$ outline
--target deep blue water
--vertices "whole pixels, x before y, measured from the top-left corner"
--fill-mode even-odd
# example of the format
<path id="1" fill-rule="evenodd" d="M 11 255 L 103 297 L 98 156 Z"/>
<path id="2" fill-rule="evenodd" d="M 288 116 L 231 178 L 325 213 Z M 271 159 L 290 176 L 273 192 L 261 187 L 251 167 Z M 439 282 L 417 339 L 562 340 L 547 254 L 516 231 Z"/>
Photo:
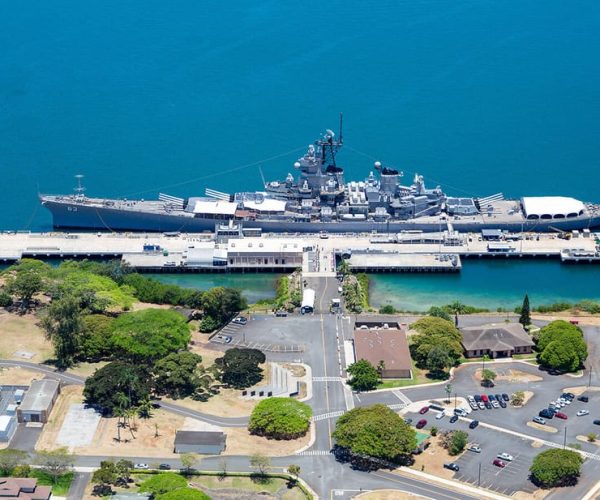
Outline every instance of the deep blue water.
<path id="1" fill-rule="evenodd" d="M 36 200 L 36 192 L 69 192 L 75 183 L 71 175 L 82 172 L 90 195 L 152 197 L 160 190 L 176 195 L 202 194 L 206 186 L 225 191 L 260 188 L 259 162 L 266 178 L 284 178 L 302 149 L 326 127 L 337 128 L 338 111 L 345 111 L 345 148 L 338 157 L 352 179 L 366 177 L 374 157 L 403 170 L 410 179 L 415 170 L 453 194 L 563 194 L 600 202 L 600 64 L 600 1 L 581 0 L 574 4 L 563 0 L 384 0 L 374 2 L 314 1 L 137 1 L 22 0 L 0 2 L 0 228 L 47 229 L 51 220 Z M 583 273 L 576 279 L 596 283 L 598 275 Z M 557 282 L 570 276 L 558 271 Z"/>

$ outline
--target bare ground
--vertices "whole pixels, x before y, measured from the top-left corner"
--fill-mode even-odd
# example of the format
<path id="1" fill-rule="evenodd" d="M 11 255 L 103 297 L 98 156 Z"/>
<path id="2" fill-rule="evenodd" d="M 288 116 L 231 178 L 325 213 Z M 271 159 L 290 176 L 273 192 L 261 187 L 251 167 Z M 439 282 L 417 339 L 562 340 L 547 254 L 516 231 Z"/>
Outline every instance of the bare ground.
<path id="1" fill-rule="evenodd" d="M 64 386 L 53 408 L 47 423 L 45 424 L 41 435 L 36 445 L 36 450 L 48 450 L 55 449 L 60 446 L 56 442 L 60 430 L 65 417 L 71 404 L 79 403 L 83 402 L 83 386 Z"/>
<path id="2" fill-rule="evenodd" d="M 532 421 L 528 421 L 526 425 L 532 428 L 549 433 L 557 433 L 558 429 L 552 426 L 548 425 L 542 425 Z"/>
<path id="3" fill-rule="evenodd" d="M 397 490 L 386 489 L 384 490 L 377 490 L 364 493 L 360 494 L 354 498 L 356 499 L 367 500 L 404 500 L 420 498 L 424 498 L 424 497 L 403 491 Z"/>
<path id="4" fill-rule="evenodd" d="M 447 450 L 442 447 L 440 442 L 441 436 L 430 437 L 430 446 L 420 454 L 414 455 L 415 463 L 410 467 L 416 470 L 418 470 L 444 478 L 451 479 L 454 475 L 453 471 L 443 468 L 443 463 L 452 462 L 458 459 L 461 456 L 459 455 L 453 457 L 448 454 Z"/>
<path id="5" fill-rule="evenodd" d="M 237 417 L 249 416 L 259 400 L 242 399 L 240 396 L 241 391 L 233 389 L 221 389 L 219 394 L 211 397 L 208 401 L 203 402 L 187 398 L 175 400 L 168 398 L 163 398 L 164 401 L 179 405 L 193 410 L 212 415 L 232 418 Z"/>
<path id="6" fill-rule="evenodd" d="M 497 374 L 496 382 L 501 381 L 512 383 L 526 383 L 535 382 L 543 380 L 543 378 L 532 374 L 515 369 L 508 369 L 505 373 Z M 476 370 L 474 376 L 476 380 L 481 381 L 482 379 L 481 374 L 483 370 Z M 493 370 L 495 369 L 491 368 Z"/>
<path id="7" fill-rule="evenodd" d="M 305 437 L 293 440 L 272 440 L 262 437 L 250 435 L 246 428 L 223 428 L 227 435 L 227 447 L 223 455 L 252 455 L 258 453 L 268 456 L 287 456 L 293 454 L 298 450 L 307 446 L 310 440 L 311 432 L 310 430 Z"/>
<path id="8" fill-rule="evenodd" d="M 44 333 L 38 323 L 38 318 L 33 314 L 17 315 L 17 314 L 0 311 L 0 357 L 6 359 L 15 359 L 22 360 L 26 358 L 15 356 L 15 352 L 20 351 L 25 351 L 35 354 L 29 361 L 40 363 L 52 357 L 53 349 L 49 341 L 45 339 Z"/>
<path id="9" fill-rule="evenodd" d="M 42 374 L 19 367 L 12 367 L 8 368 L 0 368 L 0 385 L 30 385 L 32 380 L 42 378 Z"/>
<path id="10" fill-rule="evenodd" d="M 102 361 L 94 363 L 83 362 L 79 363 L 73 368 L 69 369 L 69 373 L 73 373 L 73 374 L 85 377 L 89 377 L 94 374 L 95 371 L 103 367 L 108 364 L 108 361 Z"/>

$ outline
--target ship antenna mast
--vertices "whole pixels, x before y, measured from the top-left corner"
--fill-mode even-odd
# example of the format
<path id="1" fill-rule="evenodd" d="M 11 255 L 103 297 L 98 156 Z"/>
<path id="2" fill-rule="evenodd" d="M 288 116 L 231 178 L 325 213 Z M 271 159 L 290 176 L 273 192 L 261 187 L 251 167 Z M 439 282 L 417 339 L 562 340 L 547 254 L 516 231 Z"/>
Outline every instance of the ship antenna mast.
<path id="1" fill-rule="evenodd" d="M 338 140 L 340 147 L 343 143 L 343 112 L 340 112 L 339 132 L 339 142 Z"/>
<path id="2" fill-rule="evenodd" d="M 261 167 L 259 165 L 259 170 L 263 184 L 263 186 L 266 186 L 266 183 L 264 175 Z"/>
<path id="3" fill-rule="evenodd" d="M 84 192 L 85 192 L 85 188 L 82 184 L 82 179 L 85 177 L 81 174 L 74 175 L 77 180 L 77 187 L 73 188 L 76 193 L 76 198 L 78 199 L 82 199 L 85 197 Z"/>

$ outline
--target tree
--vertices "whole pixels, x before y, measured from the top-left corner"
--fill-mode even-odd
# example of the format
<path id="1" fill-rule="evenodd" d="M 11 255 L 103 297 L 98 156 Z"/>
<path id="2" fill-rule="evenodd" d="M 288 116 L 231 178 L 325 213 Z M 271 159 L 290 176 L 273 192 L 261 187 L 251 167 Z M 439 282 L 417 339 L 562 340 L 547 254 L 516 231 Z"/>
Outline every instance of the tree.
<path id="1" fill-rule="evenodd" d="M 173 352 L 187 348 L 190 338 L 190 328 L 184 317 L 174 311 L 161 309 L 144 309 L 144 310 L 123 314 L 116 319 L 113 326 L 112 344 L 124 355 L 137 362 L 146 362 L 162 358 Z"/>
<path id="2" fill-rule="evenodd" d="M 301 469 L 302 468 L 298 465 L 292 464 L 287 467 L 287 472 L 293 476 L 295 481 L 297 481 L 298 480 Z"/>
<path id="3" fill-rule="evenodd" d="M 532 479 L 535 484 L 544 488 L 549 488 L 563 486 L 572 486 L 576 484 L 579 476 L 583 459 L 579 453 L 565 449 L 551 449 L 540 453 L 535 457 L 530 468 Z"/>
<path id="4" fill-rule="evenodd" d="M 481 373 L 481 377 L 482 379 L 483 385 L 488 386 L 492 386 L 494 385 L 494 381 L 497 377 L 497 375 L 494 371 L 490 369 L 484 368 Z"/>
<path id="5" fill-rule="evenodd" d="M 11 295 L 4 289 L 0 289 L 0 307 L 5 307 L 3 308 L 10 307 L 13 303 L 13 301 Z"/>
<path id="6" fill-rule="evenodd" d="M 578 369 L 588 357 L 587 345 L 581 331 L 577 326 L 562 320 L 558 320 L 552 322 L 545 326 L 539 331 L 538 336 L 537 349 L 539 353 L 539 360 L 545 365 L 549 367 L 565 371 L 572 371 Z M 544 352 L 555 342 L 548 353 Z"/>
<path id="7" fill-rule="evenodd" d="M 395 314 L 398 312 L 394 306 L 390 304 L 383 306 L 379 309 L 379 314 Z"/>
<path id="8" fill-rule="evenodd" d="M 138 490 L 141 492 L 147 492 L 155 495 L 159 495 L 187 487 L 187 482 L 184 477 L 176 473 L 160 473 L 153 476 L 143 482 Z"/>
<path id="9" fill-rule="evenodd" d="M 596 441 L 597 439 L 597 434 L 593 432 L 587 434 L 587 438 L 588 442 L 592 442 L 592 443 Z"/>
<path id="10" fill-rule="evenodd" d="M 259 474 L 263 476 L 266 474 L 271 467 L 271 459 L 268 457 L 259 453 L 256 453 L 250 457 L 250 467 L 257 469 Z"/>
<path id="11" fill-rule="evenodd" d="M 377 404 L 372 406 L 354 408 L 340 417 L 336 423 L 336 428 L 333 435 L 338 446 L 348 449 L 352 454 L 386 460 L 396 461 L 401 457 L 409 454 L 417 448 L 416 431 L 396 413 L 385 405 Z"/>
<path id="12" fill-rule="evenodd" d="M 71 470 L 75 457 L 70 453 L 66 447 L 50 450 L 52 451 L 41 450 L 37 452 L 36 461 L 43 471 L 51 477 L 53 483 L 56 483 L 59 477 Z"/>
<path id="13" fill-rule="evenodd" d="M 22 450 L 8 448 L 0 450 L 0 476 L 11 476 L 15 468 L 26 463 L 28 458 L 28 454 Z"/>
<path id="14" fill-rule="evenodd" d="M 411 329 L 418 333 L 412 336 L 410 348 L 412 357 L 420 367 L 426 367 L 429 354 L 433 348 L 445 347 L 453 366 L 460 359 L 463 353 L 461 332 L 450 322 L 439 317 L 428 316 L 421 319 L 411 325 Z"/>
<path id="15" fill-rule="evenodd" d="M 544 366 L 566 372 L 576 371 L 580 365 L 580 359 L 571 344 L 563 344 L 558 339 L 549 343 L 539 356 L 539 360 Z"/>
<path id="16" fill-rule="evenodd" d="M 525 395 L 523 391 L 517 391 L 511 395 L 511 405 L 515 406 L 519 406 L 523 405 L 525 399 Z"/>
<path id="17" fill-rule="evenodd" d="M 201 356 L 188 351 L 172 353 L 157 361 L 153 369 L 154 379 L 154 388 L 157 393 L 167 395 L 175 399 L 183 398 L 192 395 L 200 383 L 198 370 L 198 366 L 202 360 Z"/>
<path id="18" fill-rule="evenodd" d="M 16 296 L 21 305 L 21 309 L 26 309 L 29 305 L 34 295 L 42 290 L 44 286 L 44 280 L 41 274 L 38 270 L 31 269 L 29 270 L 18 271 L 14 277 L 10 278 L 7 282 L 7 291 Z"/>
<path id="19" fill-rule="evenodd" d="M 436 317 L 443 319 L 451 323 L 452 319 L 452 318 L 450 314 L 443 308 L 438 306 L 431 306 L 427 313 L 429 316 Z"/>
<path id="20" fill-rule="evenodd" d="M 448 449 L 449 455 L 454 456 L 460 454 L 464 449 L 468 441 L 468 433 L 463 431 L 454 431 L 450 440 L 450 445 Z"/>
<path id="21" fill-rule="evenodd" d="M 250 419 L 248 428 L 250 433 L 275 439 L 295 439 L 305 435 L 309 429 L 312 410 L 307 404 L 298 401 L 292 398 L 282 397 L 270 397 L 259 402 L 252 412 Z"/>
<path id="22" fill-rule="evenodd" d="M 113 323 L 115 319 L 111 317 L 100 314 L 90 314 L 83 317 L 84 328 L 80 340 L 80 348 L 79 357 L 86 360 L 97 361 L 104 359 L 112 355 L 113 347 L 111 341 Z"/>
<path id="23" fill-rule="evenodd" d="M 362 359 L 348 366 L 347 372 L 351 377 L 348 383 L 352 388 L 353 390 L 360 391 L 367 391 L 375 389 L 379 383 L 380 377 L 378 370 L 367 360 Z"/>
<path id="24" fill-rule="evenodd" d="M 193 468 L 194 468 L 198 461 L 198 456 L 193 453 L 184 453 L 180 455 L 180 460 L 184 469 L 184 473 L 189 474 Z"/>
<path id="25" fill-rule="evenodd" d="M 147 419 L 152 417 L 152 412 L 154 408 L 153 404 L 148 397 L 139 403 L 137 407 L 138 416 L 143 419 Z"/>
<path id="26" fill-rule="evenodd" d="M 199 490 L 194 488 L 186 487 L 187 488 L 182 488 L 166 493 L 154 496 L 155 500 L 210 500 L 211 497 Z"/>
<path id="27" fill-rule="evenodd" d="M 83 393 L 87 404 L 98 406 L 107 414 L 113 414 L 117 408 L 124 409 L 137 405 L 142 401 L 148 399 L 150 391 L 150 383 L 148 374 L 143 366 L 120 361 L 110 363 L 96 371 L 92 376 L 86 379 Z"/>
<path id="28" fill-rule="evenodd" d="M 519 323 L 521 323 L 525 327 L 531 325 L 530 306 L 528 294 L 525 294 L 522 305 L 520 313 Z"/>
<path id="29" fill-rule="evenodd" d="M 262 380 L 263 376 L 263 370 L 258 366 L 266 361 L 265 354 L 256 349 L 237 348 L 233 348 L 226 351 L 224 357 L 216 360 L 216 361 L 222 369 L 222 382 L 236 389 L 242 389 L 253 386 Z"/>
<path id="30" fill-rule="evenodd" d="M 452 359 L 449 354 L 447 347 L 440 345 L 432 347 L 427 356 L 426 366 L 429 371 L 433 374 L 439 375 L 442 373 L 448 368 L 452 367 L 454 363 Z"/>
<path id="31" fill-rule="evenodd" d="M 126 482 L 130 482 L 131 476 L 131 471 L 134 467 L 134 463 L 130 460 L 124 459 L 120 459 L 115 465 L 115 469 L 117 474 L 119 478 Z"/>
<path id="32" fill-rule="evenodd" d="M 46 315 L 42 321 L 42 325 L 46 333 L 46 337 L 52 342 L 57 365 L 59 369 L 65 369 L 71 367 L 74 363 L 74 358 L 79 352 L 81 337 L 85 327 L 81 315 L 79 304 L 79 299 L 71 295 L 67 295 L 59 299 L 53 301 L 49 307 Z"/>
<path id="33" fill-rule="evenodd" d="M 100 464 L 100 468 L 94 471 L 91 481 L 95 484 L 106 485 L 112 485 L 116 483 L 118 478 L 117 471 L 114 461 L 102 461 Z"/>
<path id="34" fill-rule="evenodd" d="M 217 326 L 222 325 L 240 311 L 247 307 L 247 301 L 242 295 L 240 290 L 231 288 L 219 287 L 214 287 L 204 293 L 202 300 L 202 305 L 205 316 L 212 318 Z"/>

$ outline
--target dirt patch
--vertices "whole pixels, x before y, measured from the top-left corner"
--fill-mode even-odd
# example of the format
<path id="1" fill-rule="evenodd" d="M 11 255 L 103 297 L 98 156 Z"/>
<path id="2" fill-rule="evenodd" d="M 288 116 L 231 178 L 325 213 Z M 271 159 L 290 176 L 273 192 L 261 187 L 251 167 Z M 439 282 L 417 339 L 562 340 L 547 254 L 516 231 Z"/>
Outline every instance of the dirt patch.
<path id="1" fill-rule="evenodd" d="M 259 453 L 269 456 L 286 456 L 294 454 L 298 450 L 305 447 L 310 443 L 311 431 L 309 431 L 306 436 L 293 440 L 270 440 L 263 437 L 250 435 L 247 429 L 238 427 L 234 428 L 226 428 L 222 428 L 227 435 L 227 446 L 223 455 L 251 455 Z"/>
<path id="2" fill-rule="evenodd" d="M 139 302 L 134 302 L 129 310 L 134 311 L 138 311 L 151 308 L 156 309 L 168 309 L 172 308 L 172 306 L 167 304 L 158 304 Z"/>
<path id="3" fill-rule="evenodd" d="M 571 319 L 576 318 L 579 325 L 600 326 L 600 315 L 593 315 L 581 311 L 573 310 L 568 311 L 558 312 L 548 314 L 542 314 L 538 313 L 532 314 L 532 319 L 536 319 L 545 321 L 564 320 L 568 321 Z"/>
<path id="4" fill-rule="evenodd" d="M 595 441 L 589 441 L 587 436 L 583 435 L 578 435 L 577 434 L 576 439 L 580 441 L 598 446 L 600 446 L 600 436 L 597 436 Z"/>
<path id="5" fill-rule="evenodd" d="M 555 490 L 545 490 L 537 489 L 532 493 L 519 491 L 514 493 L 511 498 L 515 500 L 540 500 L 551 494 Z"/>
<path id="6" fill-rule="evenodd" d="M 30 385 L 32 380 L 42 378 L 43 375 L 41 373 L 29 370 L 19 367 L 12 367 L 8 368 L 0 368 L 0 385 Z"/>
<path id="7" fill-rule="evenodd" d="M 86 378 L 92 376 L 95 372 L 97 370 L 103 367 L 109 363 L 108 361 L 100 361 L 102 362 L 90 363 L 84 362 L 76 364 L 78 365 L 70 369 L 69 368 L 69 372 L 79 376 L 86 377 Z"/>
<path id="8" fill-rule="evenodd" d="M 196 330 L 192 332 L 191 337 L 190 350 L 202 357 L 202 364 L 207 367 L 213 364 L 217 358 L 223 357 L 224 352 L 218 349 L 212 344 L 209 341 L 209 336 Z"/>
<path id="9" fill-rule="evenodd" d="M 414 455 L 415 461 L 411 468 L 441 477 L 451 479 L 454 475 L 453 471 L 443 468 L 443 464 L 446 463 L 455 461 L 461 456 L 450 456 L 445 448 L 441 447 L 441 436 L 430 437 L 430 444 L 428 448 L 418 455 Z"/>
<path id="10" fill-rule="evenodd" d="M 511 407 L 516 408 L 521 408 L 525 406 L 531 399 L 534 395 L 535 394 L 531 391 L 524 391 L 524 396 L 523 403 L 520 405 L 516 405 L 516 406 L 511 404 Z"/>
<path id="11" fill-rule="evenodd" d="M 47 423 L 45 424 L 41 435 L 36 444 L 36 450 L 51 449 L 55 449 L 60 446 L 56 442 L 59 433 L 66 415 L 71 405 L 77 403 L 83 403 L 83 386 L 63 386 L 51 413 Z"/>
<path id="12" fill-rule="evenodd" d="M 168 398 L 162 400 L 197 411 L 212 415 L 232 418 L 237 417 L 249 416 L 259 400 L 245 399 L 241 399 L 241 391 L 233 389 L 221 389 L 219 394 L 212 396 L 209 400 L 204 402 L 194 400 L 190 398 L 175 400 Z"/>
<path id="13" fill-rule="evenodd" d="M 544 444 L 540 441 L 533 441 L 531 445 L 532 448 L 540 448 L 544 446 Z"/>
<path id="14" fill-rule="evenodd" d="M 577 387 L 571 387 L 563 389 L 563 392 L 570 392 L 576 395 L 577 396 L 579 396 L 586 392 L 595 392 L 600 391 L 600 387 L 593 386 L 589 387 L 585 386 L 579 386 Z"/>
<path id="15" fill-rule="evenodd" d="M 294 377 L 299 378 L 304 377 L 306 374 L 306 368 L 300 365 L 287 363 L 283 363 L 282 366 L 291 372 Z"/>
<path id="16" fill-rule="evenodd" d="M 0 357 L 7 359 L 27 360 L 40 363 L 52 357 L 53 351 L 52 345 L 45 337 L 44 332 L 38 324 L 38 318 L 33 314 L 20 315 L 4 312 L 0 312 Z M 22 351 L 34 354 L 32 358 L 25 358 L 14 355 L 18 351 Z"/>
<path id="17" fill-rule="evenodd" d="M 528 421 L 526 425 L 529 427 L 542 431 L 549 433 L 554 433 L 558 432 L 558 429 L 552 426 L 546 425 L 542 425 L 532 421 Z"/>
<path id="18" fill-rule="evenodd" d="M 494 382 L 522 383 L 537 382 L 543 380 L 543 378 L 520 370 L 514 369 L 509 369 L 505 372 L 501 373 L 497 373 L 497 377 Z M 482 380 L 481 376 L 482 370 L 477 370 L 474 374 L 475 379 L 479 381 Z M 489 369 L 495 370 L 493 367 Z"/>
<path id="19" fill-rule="evenodd" d="M 393 490 L 388 489 L 384 490 L 378 490 L 360 494 L 354 498 L 356 499 L 367 500 L 403 500 L 419 498 L 426 498 L 424 497 L 399 490 Z"/>

